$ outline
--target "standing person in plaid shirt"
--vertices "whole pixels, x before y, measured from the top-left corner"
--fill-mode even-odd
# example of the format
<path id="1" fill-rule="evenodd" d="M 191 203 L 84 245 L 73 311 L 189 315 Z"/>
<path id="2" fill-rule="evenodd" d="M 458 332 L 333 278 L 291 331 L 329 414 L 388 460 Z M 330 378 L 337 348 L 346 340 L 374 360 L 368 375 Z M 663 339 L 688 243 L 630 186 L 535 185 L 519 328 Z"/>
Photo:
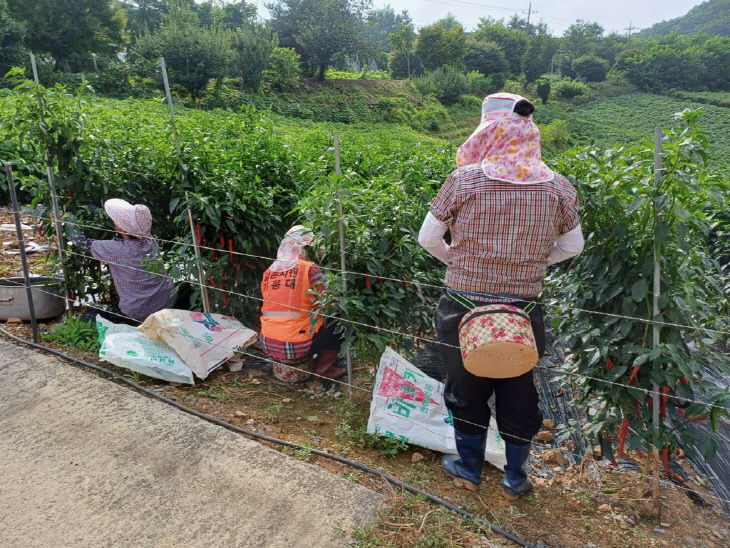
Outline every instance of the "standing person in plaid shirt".
<path id="1" fill-rule="evenodd" d="M 310 290 L 322 290 L 322 272 L 316 264 L 306 259 L 306 247 L 310 245 L 314 236 L 311 230 L 298 224 L 287 232 L 278 249 L 276 261 L 265 271 L 261 285 L 261 291 L 263 299 L 259 345 L 268 355 L 277 360 L 291 361 L 308 356 L 316 356 L 313 372 L 320 376 L 336 379 L 344 375 L 345 369 L 337 366 L 342 337 L 335 333 L 336 322 L 326 323 L 314 313 L 315 299 Z"/>
<path id="2" fill-rule="evenodd" d="M 530 440 L 538 432 L 542 420 L 532 371 L 513 378 L 495 379 L 473 375 L 464 368 L 458 338 L 459 322 L 468 310 L 456 301 L 465 298 L 478 305 L 506 303 L 529 312 L 539 357 L 545 352 L 545 333 L 542 309 L 536 302 L 541 290 L 546 267 L 579 254 L 583 248 L 583 238 L 579 221 L 577 192 L 565 177 L 551 171 L 541 160 L 539 129 L 532 119 L 534 105 L 521 96 L 502 93 L 488 96 L 483 103 L 481 123 L 457 153 L 458 168 L 452 172 L 432 203 L 419 235 L 419 243 L 434 256 L 448 265 L 445 281 L 447 292 L 440 299 L 435 314 L 437 337 L 447 373 L 446 403 L 453 416 L 458 455 L 444 455 L 441 466 L 458 486 L 474 491 L 480 485 L 490 413 L 488 400 L 494 393 L 498 428 L 506 444 L 506 461 L 502 492 L 513 501 L 533 488 L 522 467 L 529 454 Z M 451 234 L 450 246 L 443 239 L 447 230 Z"/>
<path id="3" fill-rule="evenodd" d="M 172 281 L 162 272 L 155 272 L 160 256 L 158 244 L 151 234 L 152 216 L 148 207 L 142 204 L 132 205 L 124 200 L 115 198 L 105 201 L 104 210 L 115 224 L 116 236 L 110 240 L 94 240 L 78 231 L 71 233 L 70 240 L 74 247 L 107 264 L 119 299 L 118 303 L 113 304 L 109 311 L 100 311 L 99 314 L 112 322 L 137 324 L 143 321 L 150 315 L 163 309 L 176 307 L 187 308 L 189 305 L 183 295 L 176 296 Z"/>

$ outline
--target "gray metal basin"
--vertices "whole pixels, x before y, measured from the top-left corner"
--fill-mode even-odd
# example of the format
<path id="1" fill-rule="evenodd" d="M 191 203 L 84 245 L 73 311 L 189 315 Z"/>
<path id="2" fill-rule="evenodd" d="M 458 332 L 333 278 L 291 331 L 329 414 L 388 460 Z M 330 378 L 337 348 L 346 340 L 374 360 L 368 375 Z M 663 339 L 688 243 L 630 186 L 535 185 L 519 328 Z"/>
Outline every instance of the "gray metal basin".
<path id="1" fill-rule="evenodd" d="M 62 295 L 60 279 L 48 277 L 33 277 L 31 281 L 31 290 L 36 318 L 45 319 L 57 317 L 65 311 L 65 302 Z M 8 278 L 0 278 L 0 320 L 6 320 L 10 318 L 18 318 L 24 320 L 30 320 L 30 315 L 24 277 L 10 277 Z"/>

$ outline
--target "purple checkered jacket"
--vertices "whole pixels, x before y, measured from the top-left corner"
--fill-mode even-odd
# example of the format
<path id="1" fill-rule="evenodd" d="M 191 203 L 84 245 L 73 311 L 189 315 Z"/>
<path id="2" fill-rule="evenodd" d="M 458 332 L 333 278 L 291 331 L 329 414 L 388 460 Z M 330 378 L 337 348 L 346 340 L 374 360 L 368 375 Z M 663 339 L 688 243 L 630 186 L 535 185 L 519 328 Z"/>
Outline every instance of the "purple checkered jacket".
<path id="1" fill-rule="evenodd" d="M 137 238 L 105 240 L 92 240 L 78 233 L 70 238 L 74 245 L 90 253 L 94 257 L 107 264 L 119 298 L 119 308 L 124 315 L 142 322 L 150 315 L 163 309 L 174 307 L 175 299 L 173 282 L 163 273 L 156 273 L 161 267 L 155 263 L 160 257 L 158 245 L 154 238 Z"/>

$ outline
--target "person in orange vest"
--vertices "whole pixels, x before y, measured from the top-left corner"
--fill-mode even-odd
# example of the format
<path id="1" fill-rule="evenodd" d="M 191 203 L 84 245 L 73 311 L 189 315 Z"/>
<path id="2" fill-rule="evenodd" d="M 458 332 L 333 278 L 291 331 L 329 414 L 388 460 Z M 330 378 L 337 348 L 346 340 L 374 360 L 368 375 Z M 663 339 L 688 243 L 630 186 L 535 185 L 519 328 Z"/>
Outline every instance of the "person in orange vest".
<path id="1" fill-rule="evenodd" d="M 318 317 L 315 310 L 316 300 L 311 290 L 322 290 L 322 272 L 316 264 L 306 259 L 306 247 L 310 245 L 314 236 L 311 230 L 301 225 L 296 225 L 287 232 L 279 247 L 276 261 L 265 271 L 261 285 L 263 304 L 261 311 L 261 328 L 259 344 L 263 351 L 276 360 L 292 361 L 305 356 L 316 356 L 313 371 L 316 375 L 336 379 L 344 375 L 345 369 L 337 366 L 343 335 L 335 333 L 336 321 L 325 322 L 324 318 Z"/>

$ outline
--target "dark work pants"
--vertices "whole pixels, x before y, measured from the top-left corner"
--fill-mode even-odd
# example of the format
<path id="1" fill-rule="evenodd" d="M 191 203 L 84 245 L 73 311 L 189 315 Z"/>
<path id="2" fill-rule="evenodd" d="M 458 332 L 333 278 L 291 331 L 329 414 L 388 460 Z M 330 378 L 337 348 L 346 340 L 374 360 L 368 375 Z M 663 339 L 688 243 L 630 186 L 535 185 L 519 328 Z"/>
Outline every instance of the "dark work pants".
<path id="1" fill-rule="evenodd" d="M 518 445 L 526 445 L 539 430 L 543 418 L 538 406 L 538 395 L 534 384 L 532 371 L 515 378 L 503 379 L 492 379 L 473 375 L 464 368 L 459 347 L 458 331 L 459 321 L 468 311 L 464 306 L 455 302 L 446 294 L 440 298 L 435 315 L 437 338 L 440 350 L 447 374 L 445 393 L 446 404 L 453 416 L 455 429 L 465 434 L 481 434 L 489 424 L 491 411 L 487 402 L 494 392 L 498 429 L 504 439 Z M 540 357 L 545 352 L 545 332 L 542 309 L 538 304 L 529 313 Z M 527 306 L 527 302 L 506 303 L 521 308 Z M 490 302 L 472 300 L 478 307 Z"/>
<path id="2" fill-rule="evenodd" d="M 328 319 L 326 327 L 319 329 L 314 335 L 312 339 L 312 344 L 309 353 L 311 355 L 318 354 L 325 350 L 339 351 L 344 340 L 344 333 L 335 333 L 335 331 L 338 326 L 338 320 Z"/>

